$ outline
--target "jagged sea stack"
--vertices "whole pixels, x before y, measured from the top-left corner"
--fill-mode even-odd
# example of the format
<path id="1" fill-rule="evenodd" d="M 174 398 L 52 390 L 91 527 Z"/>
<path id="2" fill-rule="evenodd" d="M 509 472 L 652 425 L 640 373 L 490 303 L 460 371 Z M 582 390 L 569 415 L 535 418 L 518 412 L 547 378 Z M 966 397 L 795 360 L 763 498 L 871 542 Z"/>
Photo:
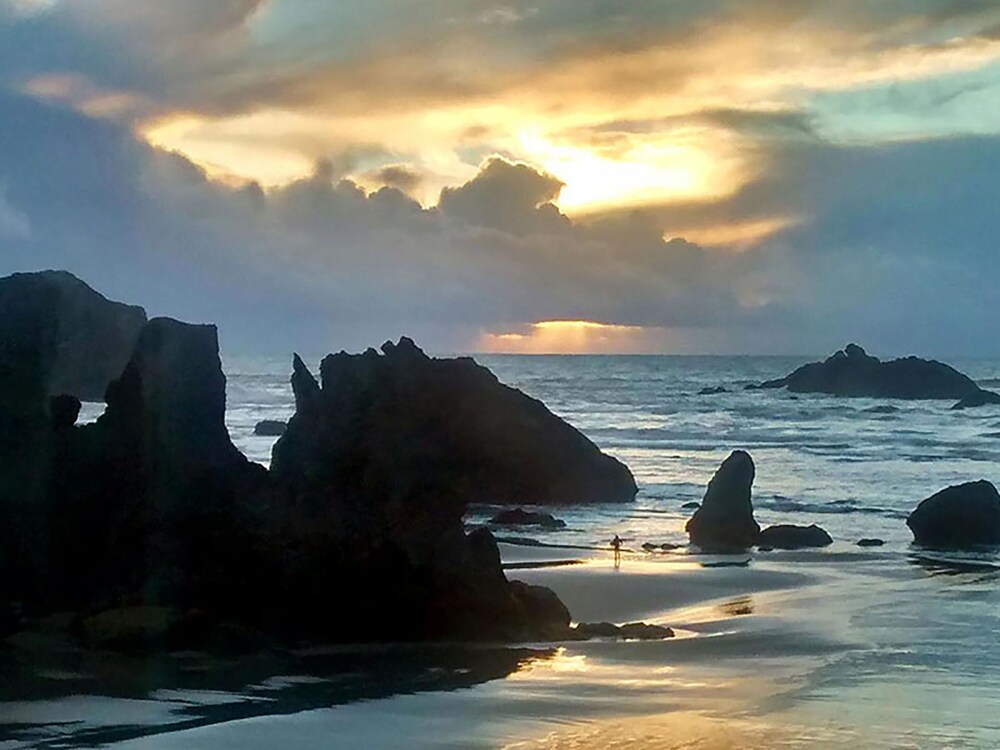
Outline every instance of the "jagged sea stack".
<path id="1" fill-rule="evenodd" d="M 291 375 L 297 410 L 274 448 L 271 474 L 289 522 L 282 538 L 294 554 L 286 610 L 293 620 L 323 622 L 326 635 L 341 640 L 469 638 L 515 639 L 564 633 L 570 618 L 551 591 L 506 581 L 494 537 L 484 528 L 466 535 L 462 518 L 468 502 L 561 502 L 632 499 L 635 489 L 628 470 L 534 400 L 499 383 L 489 371 L 469 359 L 430 359 L 408 339 L 360 355 L 334 354 L 323 359 L 320 384 L 296 356 Z"/>
<path id="2" fill-rule="evenodd" d="M 358 493 L 377 476 L 388 492 L 417 490 L 442 502 L 511 505 L 633 501 L 637 487 L 627 466 L 607 455 L 579 431 L 549 411 L 543 403 L 499 382 L 493 373 L 470 358 L 431 359 L 405 336 L 398 344 L 386 343 L 381 354 L 373 349 L 359 355 L 339 354 L 326 356 L 321 365 L 321 387 L 298 358 L 295 362 L 293 377 L 297 409 L 284 437 L 274 447 L 272 469 L 277 476 L 329 476 L 345 489 Z"/>
<path id="3" fill-rule="evenodd" d="M 686 525 L 691 543 L 707 551 L 728 551 L 749 549 L 755 542 L 761 529 L 754 518 L 751 497 L 751 490 L 755 475 L 755 467 L 751 456 L 744 451 L 736 450 L 725 460 L 710 481 L 701 505 Z"/>

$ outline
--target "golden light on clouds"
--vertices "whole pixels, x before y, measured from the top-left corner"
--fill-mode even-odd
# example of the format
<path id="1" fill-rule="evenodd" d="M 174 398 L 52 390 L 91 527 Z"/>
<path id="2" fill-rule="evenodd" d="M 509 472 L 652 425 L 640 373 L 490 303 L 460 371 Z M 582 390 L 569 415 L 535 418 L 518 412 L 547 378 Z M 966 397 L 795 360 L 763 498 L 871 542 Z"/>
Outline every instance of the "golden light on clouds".
<path id="1" fill-rule="evenodd" d="M 194 116 L 178 116 L 162 119 L 149 124 L 143 134 L 148 142 L 157 147 L 180 153 L 200 165 L 211 177 L 255 180 L 266 186 L 282 185 L 310 174 L 315 168 L 315 160 L 298 149 L 289 147 L 286 142 L 308 123 L 308 119 L 303 116 L 285 112 L 263 112 L 255 114 L 218 120 L 210 120 Z"/>
<path id="2" fill-rule="evenodd" d="M 519 151 L 528 163 L 537 165 L 565 183 L 556 205 L 570 214 L 574 213 L 726 194 L 732 190 L 735 180 L 732 170 L 706 148 L 701 148 L 691 143 L 666 139 L 647 139 L 616 150 L 612 156 L 587 146 L 568 143 L 556 143 L 537 133 L 526 132 L 519 135 Z"/>
<path id="3" fill-rule="evenodd" d="M 731 250 L 741 251 L 750 249 L 778 232 L 791 228 L 801 223 L 801 219 L 790 217 L 776 217 L 750 221 L 721 223 L 704 227 L 695 226 L 685 229 L 681 228 L 675 232 L 676 236 L 704 247 L 724 247 Z M 671 236 L 665 236 L 664 240 L 671 240 Z"/>
<path id="4" fill-rule="evenodd" d="M 140 132 L 152 144 L 187 156 L 216 178 L 254 180 L 271 189 L 313 174 L 319 158 L 345 164 L 335 172 L 372 191 L 379 188 L 380 167 L 397 164 L 414 175 L 411 195 L 427 207 L 436 205 L 442 188 L 459 186 L 474 177 L 484 159 L 493 154 L 537 168 L 565 183 L 555 205 L 570 217 L 642 206 L 723 202 L 767 171 L 768 139 L 828 137 L 839 142 L 874 136 L 862 120 L 857 134 L 833 116 L 809 118 L 815 95 L 971 71 L 1000 60 L 1000 39 L 971 38 L 878 45 L 849 27 L 837 28 L 808 17 L 773 34 L 775 19 L 751 14 L 706 24 L 696 37 L 639 36 L 630 45 L 606 44 L 600 39 L 568 46 L 550 56 L 524 57 L 493 47 L 493 40 L 470 38 L 457 27 L 434 38 L 433 49 L 413 40 L 399 48 L 387 46 L 362 63 L 329 60 L 290 76 L 285 83 L 244 108 L 201 110 L 196 106 L 139 125 Z M 797 217 L 762 215 L 720 226 L 709 220 L 662 227 L 663 231 L 708 247 L 750 248 L 801 220 Z M 111 110 L 129 104 L 116 96 L 90 97 L 91 106 Z M 66 98 L 63 80 L 40 84 L 37 95 Z M 803 113 L 800 126 L 792 116 L 783 125 L 779 115 Z"/>
<path id="5" fill-rule="evenodd" d="M 522 331 L 494 333 L 484 333 L 478 343 L 478 350 L 490 353 L 543 354 L 616 353 L 622 354 L 644 352 L 666 348 L 669 338 L 667 329 L 605 323 L 583 320 L 549 320 L 533 323 Z"/>

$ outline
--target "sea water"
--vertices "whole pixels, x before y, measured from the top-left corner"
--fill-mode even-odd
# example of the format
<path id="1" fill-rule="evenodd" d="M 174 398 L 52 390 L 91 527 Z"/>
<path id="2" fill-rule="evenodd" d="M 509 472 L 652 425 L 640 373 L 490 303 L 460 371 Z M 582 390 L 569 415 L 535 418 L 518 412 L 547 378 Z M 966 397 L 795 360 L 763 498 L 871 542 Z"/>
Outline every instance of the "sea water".
<path id="1" fill-rule="evenodd" d="M 634 503 L 548 509 L 568 524 L 560 531 L 513 530 L 506 533 L 569 548 L 502 546 L 507 562 L 581 557 L 588 565 L 510 570 L 509 575 L 555 588 L 579 619 L 646 620 L 673 626 L 679 637 L 659 643 L 536 644 L 526 656 L 506 654 L 501 667 L 482 653 L 433 655 L 424 683 L 392 671 L 386 690 L 352 693 L 338 688 L 353 672 L 319 667 L 283 674 L 254 673 L 240 689 L 163 690 L 163 683 L 131 695 L 67 679 L 65 693 L 49 685 L 46 700 L 0 703 L 0 725 L 28 727 L 0 737 L 0 748 L 111 745 L 130 748 L 383 747 L 391 748 L 820 747 L 1000 747 L 1000 558 L 991 553 L 938 556 L 915 548 L 904 519 L 920 500 L 948 485 L 982 478 L 1000 481 L 1000 407 L 953 411 L 951 402 L 860 399 L 744 390 L 745 386 L 785 374 L 810 358 L 738 357 L 476 355 L 503 381 L 540 400 L 633 470 L 640 490 Z M 646 553 L 641 544 L 685 544 L 684 524 L 718 464 L 734 449 L 749 450 L 757 466 L 753 503 L 761 523 L 820 524 L 836 540 L 829 549 L 795 552 L 756 552 L 729 561 L 692 555 L 684 548 Z M 267 464 L 274 439 L 253 436 L 256 421 L 287 418 L 294 412 L 287 359 L 231 356 L 224 361 L 228 379 L 227 423 L 233 440 L 251 459 Z M 984 387 L 1000 386 L 1000 361 L 952 361 Z M 628 548 L 620 570 L 612 566 L 606 543 L 618 533 Z M 496 508 L 470 507 L 468 526 L 484 523 Z M 868 550 L 855 545 L 863 536 L 884 539 L 885 546 Z M 720 386 L 728 392 L 699 396 L 700 389 Z"/>
<path id="2" fill-rule="evenodd" d="M 1000 407 L 952 411 L 952 401 L 912 401 L 790 394 L 784 390 L 746 391 L 745 386 L 788 373 L 808 358 L 693 356 L 556 356 L 476 355 L 476 360 L 491 369 L 501 380 L 539 400 L 633 470 L 640 491 L 634 504 L 567 508 L 556 514 L 569 522 L 570 529 L 540 537 L 545 541 L 579 544 L 608 539 L 616 533 L 638 543 L 687 541 L 676 521 L 691 514 L 679 506 L 701 500 L 705 486 L 720 462 L 735 448 L 750 451 L 757 469 L 753 501 L 760 523 L 819 523 L 840 541 L 876 536 L 898 545 L 912 539 L 903 521 L 920 500 L 951 484 L 982 478 L 1000 481 Z M 227 423 L 234 442 L 252 459 L 267 464 L 275 438 L 254 437 L 253 426 L 262 419 L 287 419 L 294 411 L 287 360 L 234 357 L 226 361 L 229 401 Z M 1000 384 L 1000 362 L 975 360 L 954 362 L 987 389 Z M 726 394 L 697 395 L 702 388 L 726 387 Z M 489 509 L 473 509 L 469 520 L 478 522 Z"/>

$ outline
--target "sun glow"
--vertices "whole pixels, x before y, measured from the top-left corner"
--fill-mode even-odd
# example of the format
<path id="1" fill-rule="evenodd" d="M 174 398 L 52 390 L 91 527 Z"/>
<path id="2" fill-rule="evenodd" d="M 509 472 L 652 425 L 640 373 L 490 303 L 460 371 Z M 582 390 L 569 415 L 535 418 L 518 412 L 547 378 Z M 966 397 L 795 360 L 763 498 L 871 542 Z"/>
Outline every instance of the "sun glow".
<path id="1" fill-rule="evenodd" d="M 554 142 L 536 133 L 526 132 L 519 135 L 519 146 L 527 161 L 536 164 L 562 181 L 565 185 L 557 202 L 560 208 L 572 213 L 626 206 L 632 206 L 729 192 L 732 186 L 730 170 L 713 154 L 681 139 L 676 142 L 639 142 L 607 154 L 589 146 Z"/>
<path id="2" fill-rule="evenodd" d="M 667 329 L 605 323 L 585 320 L 549 320 L 532 323 L 521 330 L 496 333 L 488 332 L 482 334 L 478 343 L 478 350 L 493 353 L 552 354 L 599 353 L 634 353 L 663 350 L 669 338 Z"/>

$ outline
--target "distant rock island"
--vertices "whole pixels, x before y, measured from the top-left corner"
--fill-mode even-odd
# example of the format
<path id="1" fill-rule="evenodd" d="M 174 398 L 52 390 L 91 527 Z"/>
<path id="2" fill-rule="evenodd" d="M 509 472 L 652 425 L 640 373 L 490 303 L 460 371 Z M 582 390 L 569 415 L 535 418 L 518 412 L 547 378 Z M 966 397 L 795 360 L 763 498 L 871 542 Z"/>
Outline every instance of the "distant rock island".
<path id="1" fill-rule="evenodd" d="M 506 580 L 495 538 L 484 528 L 465 534 L 463 519 L 467 503 L 563 503 L 632 500 L 637 488 L 629 470 L 535 400 L 500 383 L 491 372 L 469 359 L 432 360 L 407 338 L 360 355 L 334 354 L 323 361 L 318 382 L 296 355 L 291 369 L 296 411 L 276 445 L 271 471 L 251 462 L 233 445 L 225 426 L 225 387 L 215 327 L 159 318 L 144 322 L 121 369 L 107 384 L 87 374 L 106 396 L 107 411 L 93 424 L 75 425 L 81 404 L 75 393 L 52 394 L 64 362 L 54 341 L 64 339 L 74 358 L 104 351 L 102 326 L 74 327 L 52 312 L 49 275 L 36 275 L 7 288 L 6 310 L 17 312 L 17 325 L 0 326 L 0 582 L 0 631 L 17 630 L 24 621 L 62 611 L 76 613 L 84 632 L 104 643 L 128 642 L 174 648 L 198 647 L 224 624 L 276 636 L 324 641 L 515 640 L 571 637 L 569 613 L 553 591 Z M 56 274 L 60 284 L 101 305 L 69 274 Z"/>
<path id="2" fill-rule="evenodd" d="M 785 388 L 794 393 L 821 393 L 847 397 L 893 398 L 898 399 L 967 399 L 970 406 L 996 395 L 981 389 L 972 379 L 944 363 L 912 357 L 883 361 L 866 353 L 864 349 L 854 343 L 821 362 L 804 365 L 785 377 L 760 384 L 757 389 L 772 389 Z"/>

